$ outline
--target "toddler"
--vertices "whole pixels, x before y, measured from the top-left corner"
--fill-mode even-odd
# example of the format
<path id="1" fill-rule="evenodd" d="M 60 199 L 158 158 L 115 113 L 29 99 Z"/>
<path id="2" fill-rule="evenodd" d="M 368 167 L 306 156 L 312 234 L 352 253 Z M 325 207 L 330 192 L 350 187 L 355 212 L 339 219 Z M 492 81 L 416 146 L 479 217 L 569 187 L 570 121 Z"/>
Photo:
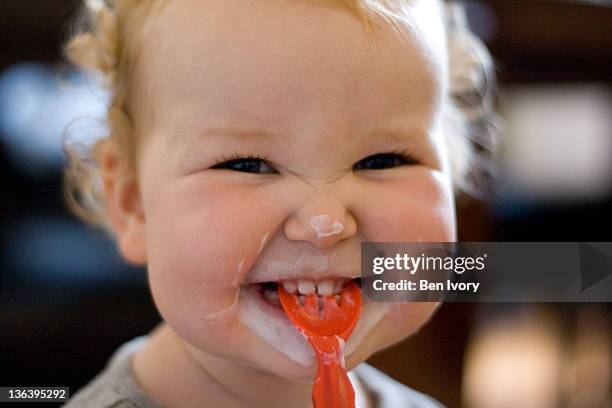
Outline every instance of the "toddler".
<path id="1" fill-rule="evenodd" d="M 290 292 L 326 294 L 338 293 L 347 282 L 360 276 L 360 243 L 364 241 L 431 242 L 456 241 L 455 192 L 468 190 L 478 154 L 474 138 L 478 124 L 490 114 L 491 60 L 481 43 L 469 32 L 458 5 L 437 0 L 91 0 L 85 6 L 86 17 L 65 47 L 68 58 L 81 68 L 101 73 L 112 96 L 106 117 L 110 134 L 96 141 L 85 157 L 66 142 L 69 165 L 65 174 L 66 195 L 71 209 L 85 220 L 105 228 L 112 235 L 122 256 L 131 264 L 146 266 L 151 294 L 163 321 L 150 333 L 127 342 L 116 351 L 106 368 L 67 403 L 66 407 L 309 407 L 316 364 L 311 346 L 285 316 L 277 298 L 278 284 Z M 357 407 L 440 407 L 436 401 L 405 386 L 363 362 L 373 354 L 413 334 L 434 313 L 437 303 L 379 303 L 364 298 L 360 318 L 345 348 L 346 366 L 355 389 Z"/>

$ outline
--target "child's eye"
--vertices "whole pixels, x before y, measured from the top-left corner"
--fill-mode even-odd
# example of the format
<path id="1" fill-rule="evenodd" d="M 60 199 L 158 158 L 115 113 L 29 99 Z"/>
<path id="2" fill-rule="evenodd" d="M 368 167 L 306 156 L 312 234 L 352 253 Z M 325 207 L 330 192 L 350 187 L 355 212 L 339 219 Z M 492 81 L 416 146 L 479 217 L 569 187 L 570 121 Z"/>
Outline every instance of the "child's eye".
<path id="1" fill-rule="evenodd" d="M 276 173 L 272 168 L 265 163 L 265 159 L 258 156 L 248 155 L 250 154 L 242 155 L 234 154 L 234 155 L 223 157 L 220 162 L 212 167 L 213 169 L 226 168 L 242 172 L 253 173 L 261 173 L 262 167 L 268 169 L 268 171 L 263 171 L 263 173 Z"/>
<path id="2" fill-rule="evenodd" d="M 265 174 L 266 173 L 273 174 L 277 172 L 267 164 L 264 158 L 254 155 L 246 154 L 244 155 L 236 154 L 222 157 L 212 168 L 217 169 L 226 168 L 240 172 Z M 404 153 L 382 153 L 367 157 L 354 165 L 353 170 L 377 170 L 395 167 L 395 166 L 409 164 L 416 164 L 419 162 L 409 155 Z"/>
<path id="3" fill-rule="evenodd" d="M 375 170 L 384 169 L 406 164 L 416 164 L 419 162 L 409 155 L 401 153 L 383 153 L 370 156 L 355 164 L 354 170 Z"/>

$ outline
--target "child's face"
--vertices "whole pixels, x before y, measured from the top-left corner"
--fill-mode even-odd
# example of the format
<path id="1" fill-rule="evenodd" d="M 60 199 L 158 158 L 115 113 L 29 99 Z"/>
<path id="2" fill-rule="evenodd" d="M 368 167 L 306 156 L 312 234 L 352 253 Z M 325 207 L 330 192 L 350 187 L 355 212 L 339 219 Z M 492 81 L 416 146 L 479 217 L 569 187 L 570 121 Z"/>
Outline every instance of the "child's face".
<path id="1" fill-rule="evenodd" d="M 173 1 L 144 31 L 145 44 L 139 60 L 135 120 L 143 138 L 139 170 L 142 217 L 132 216 L 121 250 L 134 254 L 140 241 L 142 261 L 147 263 L 153 297 L 161 314 L 177 334 L 189 343 L 195 356 L 210 353 L 297 380 L 312 379 L 316 368 L 309 347 L 277 307 L 265 302 L 252 283 L 296 278 L 351 277 L 360 276 L 360 241 L 455 241 L 455 215 L 448 160 L 440 125 L 440 102 L 446 90 L 446 51 L 438 3 L 427 0 L 414 1 L 408 23 L 414 28 L 403 45 L 389 25 L 375 31 L 379 55 L 369 44 L 360 22 L 344 10 L 297 1 L 277 2 L 234 0 L 203 2 L 192 0 Z M 435 303 L 370 303 L 365 299 L 362 316 L 346 347 L 347 368 L 352 368 L 378 350 L 413 333 L 434 311 Z M 402 164 L 391 155 L 377 159 L 370 156 L 407 150 L 418 162 Z M 237 158 L 253 155 L 265 158 L 211 168 L 235 153 Z"/>

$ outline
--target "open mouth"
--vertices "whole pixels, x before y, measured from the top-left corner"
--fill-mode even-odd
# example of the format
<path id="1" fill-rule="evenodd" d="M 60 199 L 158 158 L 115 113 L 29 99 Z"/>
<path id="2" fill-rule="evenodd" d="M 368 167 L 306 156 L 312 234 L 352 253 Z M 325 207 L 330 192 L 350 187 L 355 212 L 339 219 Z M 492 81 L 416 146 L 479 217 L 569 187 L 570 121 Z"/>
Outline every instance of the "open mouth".
<path id="1" fill-rule="evenodd" d="M 280 301 L 278 295 L 278 286 L 281 284 L 288 293 L 297 293 L 300 304 L 304 305 L 305 295 L 318 294 L 319 306 L 322 307 L 324 296 L 334 296 L 337 302 L 340 297 L 340 293 L 345 285 L 351 281 L 355 281 L 359 287 L 361 284 L 361 278 L 356 278 L 352 279 L 346 278 L 327 278 L 322 280 L 300 279 L 296 279 L 280 281 L 272 281 L 268 282 L 254 283 L 253 287 L 260 293 L 267 303 L 279 308 L 281 307 Z"/>
<path id="2" fill-rule="evenodd" d="M 278 285 L 283 285 L 286 291 L 297 294 L 302 304 L 307 294 L 318 294 L 320 302 L 327 295 L 337 296 L 351 280 L 361 287 L 361 278 L 337 277 L 327 278 L 317 280 L 301 278 L 287 280 L 263 281 L 243 284 L 240 291 L 240 321 L 256 335 L 292 360 L 305 367 L 312 365 L 315 361 L 315 356 L 311 346 L 305 338 L 290 321 L 280 304 L 278 296 Z M 384 311 L 380 303 L 372 304 L 362 295 L 362 309 L 359 321 L 352 336 L 347 343 L 347 347 L 354 347 L 360 340 L 377 322 Z M 323 309 L 319 302 L 319 312 Z"/>

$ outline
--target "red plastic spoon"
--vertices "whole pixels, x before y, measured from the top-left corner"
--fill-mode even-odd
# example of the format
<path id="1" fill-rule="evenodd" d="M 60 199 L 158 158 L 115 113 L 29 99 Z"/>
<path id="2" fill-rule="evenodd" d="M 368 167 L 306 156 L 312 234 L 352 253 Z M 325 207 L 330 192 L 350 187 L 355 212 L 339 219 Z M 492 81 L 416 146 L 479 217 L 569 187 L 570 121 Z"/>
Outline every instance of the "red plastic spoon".
<path id="1" fill-rule="evenodd" d="M 278 291 L 281 304 L 290 320 L 305 336 L 315 351 L 318 365 L 317 372 L 312 391 L 313 408 L 355 408 L 355 393 L 344 366 L 344 357 L 343 353 L 344 345 L 356 325 L 360 313 L 361 297 L 359 286 L 351 280 L 340 293 L 340 298 L 337 303 L 334 295 L 323 297 L 323 304 L 322 317 L 319 311 L 318 297 L 315 293 L 305 297 L 304 306 L 300 305 L 297 294 L 289 294 L 280 284 Z"/>

